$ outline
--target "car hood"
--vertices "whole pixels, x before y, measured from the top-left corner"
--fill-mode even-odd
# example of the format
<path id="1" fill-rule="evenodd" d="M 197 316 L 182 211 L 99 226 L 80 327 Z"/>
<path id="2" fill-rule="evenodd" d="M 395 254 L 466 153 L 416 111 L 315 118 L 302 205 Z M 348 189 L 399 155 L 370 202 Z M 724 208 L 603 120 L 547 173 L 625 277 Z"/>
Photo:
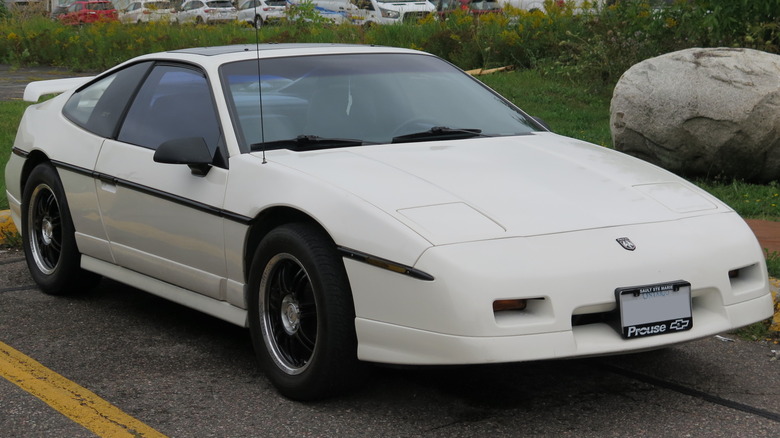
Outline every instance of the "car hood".
<path id="1" fill-rule="evenodd" d="M 538 235 L 633 224 L 668 221 L 731 210 L 719 201 L 673 174 L 645 162 L 615 151 L 551 133 L 538 133 L 522 136 L 371 146 L 300 153 L 276 150 L 270 160 L 305 173 L 325 183 L 336 186 L 376 206 L 407 225 L 435 245 L 477 240 Z"/>

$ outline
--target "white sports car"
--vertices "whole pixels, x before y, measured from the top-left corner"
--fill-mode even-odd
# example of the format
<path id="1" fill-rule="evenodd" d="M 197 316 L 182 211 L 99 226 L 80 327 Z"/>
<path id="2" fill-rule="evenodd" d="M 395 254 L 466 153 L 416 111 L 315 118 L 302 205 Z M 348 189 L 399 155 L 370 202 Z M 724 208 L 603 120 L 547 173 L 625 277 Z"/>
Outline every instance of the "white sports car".
<path id="1" fill-rule="evenodd" d="M 621 153 L 549 132 L 539 122 L 456 67 L 430 54 L 404 49 L 367 46 L 278 44 L 185 49 L 137 57 L 93 78 L 30 83 L 25 99 L 36 101 L 42 93 L 62 92 L 59 96 L 26 109 L 6 172 L 9 203 L 23 240 L 31 275 L 45 293 L 62 294 L 85 289 L 103 275 L 248 328 L 265 374 L 285 396 L 303 400 L 329 396 L 354 384 L 366 362 L 417 365 L 494 363 L 611 354 L 659 348 L 715 334 L 770 317 L 772 304 L 763 254 L 752 232 L 732 209 L 673 174 Z"/>

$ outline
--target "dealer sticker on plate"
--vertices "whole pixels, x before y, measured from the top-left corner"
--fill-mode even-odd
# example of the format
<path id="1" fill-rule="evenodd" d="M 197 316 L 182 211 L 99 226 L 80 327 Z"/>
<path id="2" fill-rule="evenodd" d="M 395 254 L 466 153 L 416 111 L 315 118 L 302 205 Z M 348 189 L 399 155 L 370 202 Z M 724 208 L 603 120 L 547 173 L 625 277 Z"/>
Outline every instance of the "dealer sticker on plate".
<path id="1" fill-rule="evenodd" d="M 691 306 L 691 284 L 684 281 L 676 281 L 667 283 L 616 289 L 615 293 L 620 311 L 622 332 L 623 337 L 627 339 L 671 333 L 690 330 L 693 325 Z"/>

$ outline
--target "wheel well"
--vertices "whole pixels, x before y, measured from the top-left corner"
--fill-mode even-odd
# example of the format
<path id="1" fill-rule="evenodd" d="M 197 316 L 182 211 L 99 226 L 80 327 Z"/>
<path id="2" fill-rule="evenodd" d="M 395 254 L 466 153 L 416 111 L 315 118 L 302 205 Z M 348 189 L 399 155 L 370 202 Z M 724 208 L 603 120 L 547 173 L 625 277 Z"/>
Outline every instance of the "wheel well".
<path id="1" fill-rule="evenodd" d="M 20 186 L 23 192 L 28 178 L 33 169 L 40 164 L 49 162 L 49 158 L 41 151 L 32 151 L 27 157 L 24 164 L 22 169 L 21 176 Z"/>
<path id="2" fill-rule="evenodd" d="M 260 213 L 251 223 L 245 242 L 243 263 L 244 267 L 244 280 L 248 283 L 250 268 L 255 250 L 262 240 L 271 230 L 285 224 L 292 223 L 305 223 L 310 225 L 319 229 L 332 240 L 327 232 L 322 225 L 309 215 L 299 210 L 288 207 L 274 207 Z"/>

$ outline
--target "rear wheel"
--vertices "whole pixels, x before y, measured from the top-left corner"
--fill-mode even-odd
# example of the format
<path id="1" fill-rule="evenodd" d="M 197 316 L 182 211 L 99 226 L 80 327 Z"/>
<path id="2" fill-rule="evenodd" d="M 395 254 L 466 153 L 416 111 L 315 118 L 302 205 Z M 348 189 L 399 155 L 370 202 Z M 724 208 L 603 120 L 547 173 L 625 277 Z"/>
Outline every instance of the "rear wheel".
<path id="1" fill-rule="evenodd" d="M 356 357 L 357 345 L 354 322 L 354 307 L 343 263 L 332 241 L 320 230 L 305 224 L 288 224 L 275 229 L 266 236 L 257 249 L 251 266 L 249 308 L 250 313 L 249 322 L 252 339 L 260 364 L 269 379 L 283 396 L 298 400 L 312 400 L 331 396 L 348 389 L 359 381 L 358 376 L 362 367 Z"/>
<path id="2" fill-rule="evenodd" d="M 42 291 L 48 294 L 59 295 L 92 288 L 100 277 L 95 274 L 80 269 L 80 256 L 75 239 L 75 231 L 62 184 L 55 169 L 47 164 L 41 164 L 33 169 L 25 185 L 23 196 L 22 222 L 23 226 L 23 245 L 27 262 L 31 275 Z"/>
<path id="3" fill-rule="evenodd" d="M 262 18 L 258 15 L 259 16 L 255 16 L 253 24 L 256 29 L 260 29 L 263 25 L 264 23 Z"/>

